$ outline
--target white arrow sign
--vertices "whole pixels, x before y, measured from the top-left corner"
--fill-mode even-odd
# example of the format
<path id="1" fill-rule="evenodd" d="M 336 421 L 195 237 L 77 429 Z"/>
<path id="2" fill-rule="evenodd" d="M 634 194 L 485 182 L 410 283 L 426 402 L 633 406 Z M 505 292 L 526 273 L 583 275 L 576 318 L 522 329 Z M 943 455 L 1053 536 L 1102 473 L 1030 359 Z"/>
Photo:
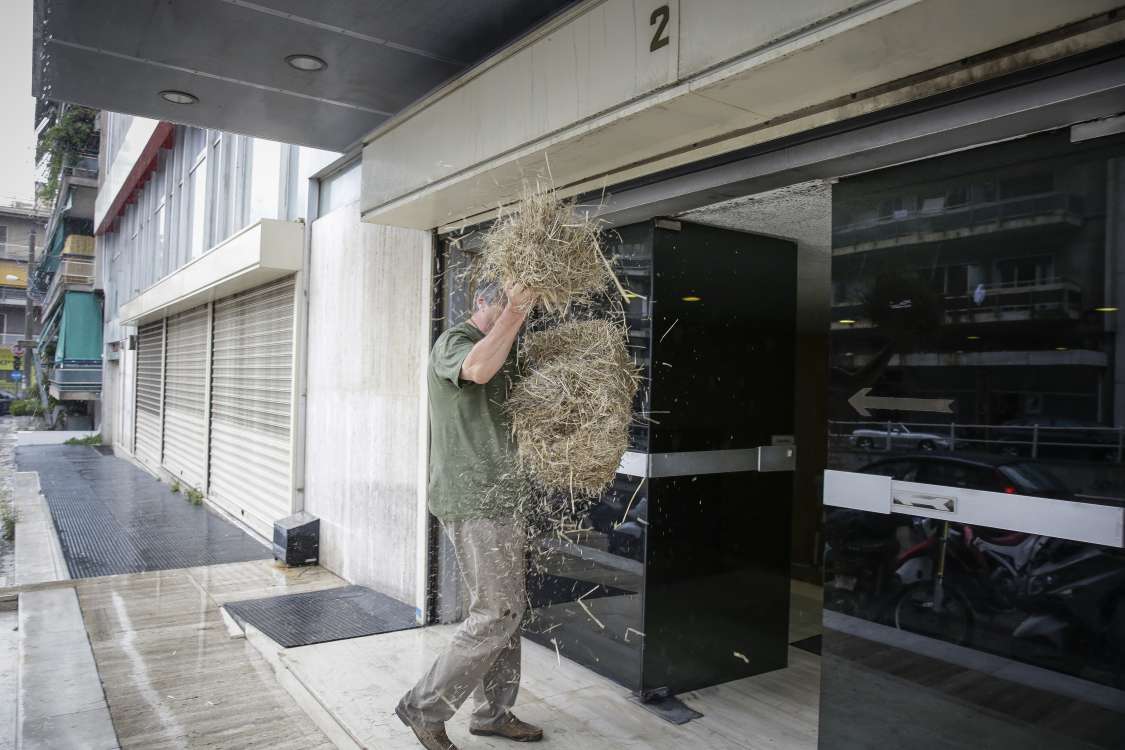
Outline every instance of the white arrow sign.
<path id="1" fill-rule="evenodd" d="M 918 412 L 952 413 L 953 399 L 930 399 L 868 396 L 872 388 L 862 388 L 849 398 L 848 403 L 862 416 L 870 416 L 870 409 L 909 411 Z"/>

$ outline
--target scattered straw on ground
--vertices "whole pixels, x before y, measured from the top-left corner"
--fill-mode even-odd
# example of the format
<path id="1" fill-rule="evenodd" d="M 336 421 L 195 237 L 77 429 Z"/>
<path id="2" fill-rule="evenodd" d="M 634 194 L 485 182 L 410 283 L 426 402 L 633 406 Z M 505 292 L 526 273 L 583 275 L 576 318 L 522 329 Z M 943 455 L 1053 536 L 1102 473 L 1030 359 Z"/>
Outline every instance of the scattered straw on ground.
<path id="1" fill-rule="evenodd" d="M 527 194 L 512 212 L 498 218 L 484 237 L 477 273 L 480 278 L 500 281 L 505 287 L 517 283 L 522 284 L 536 297 L 547 313 L 565 312 L 571 305 L 587 303 L 617 281 L 600 249 L 600 232 L 598 222 L 575 210 L 573 201 L 560 199 L 554 190 L 546 189 Z"/>
<path id="2" fill-rule="evenodd" d="M 507 403 L 522 469 L 542 488 L 575 496 L 594 496 L 603 491 L 613 478 L 629 440 L 628 428 L 640 376 L 627 350 L 625 328 L 619 323 L 601 319 L 563 322 L 552 328 L 527 334 L 521 355 L 524 376 L 516 385 Z"/>

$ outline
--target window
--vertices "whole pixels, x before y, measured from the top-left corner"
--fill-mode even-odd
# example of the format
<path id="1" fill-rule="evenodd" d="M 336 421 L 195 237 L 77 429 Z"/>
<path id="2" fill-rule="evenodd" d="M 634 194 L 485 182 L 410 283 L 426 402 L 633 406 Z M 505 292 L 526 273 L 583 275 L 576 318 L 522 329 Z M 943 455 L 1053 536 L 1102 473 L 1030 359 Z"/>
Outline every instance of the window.
<path id="1" fill-rule="evenodd" d="M 1008 259 L 997 262 L 996 266 L 998 281 L 1005 286 L 1032 286 L 1045 283 L 1053 277 L 1053 258 L 1049 256 L 1034 256 L 1025 258 Z"/>
<path id="2" fill-rule="evenodd" d="M 1051 192 L 1053 188 L 1053 176 L 1049 173 L 1040 173 L 1015 176 L 1000 181 L 1000 190 L 1001 198 L 1013 198 Z"/>
<path id="3" fill-rule="evenodd" d="M 946 205 L 950 207 L 956 207 L 964 205 L 969 202 L 969 189 L 965 186 L 959 186 L 948 191 L 946 199 Z"/>
<path id="4" fill-rule="evenodd" d="M 914 196 L 895 196 L 897 197 L 885 199 L 880 202 L 878 212 L 879 218 L 885 219 L 889 218 L 900 219 L 905 218 L 914 207 L 915 201 Z"/>
<path id="5" fill-rule="evenodd" d="M 190 257 L 195 258 L 200 256 L 207 249 L 205 221 L 207 160 L 205 154 L 200 156 L 191 169 L 189 175 L 189 241 L 191 250 Z"/>
<path id="6" fill-rule="evenodd" d="M 11 249 L 7 248 L 8 227 L 5 225 L 0 225 L 0 251 L 5 255 L 12 255 Z"/>
<path id="7" fill-rule="evenodd" d="M 957 296 L 966 294 L 970 281 L 970 268 L 968 263 L 948 266 L 941 266 L 934 268 L 930 277 L 930 285 L 934 292 L 946 295 Z"/>

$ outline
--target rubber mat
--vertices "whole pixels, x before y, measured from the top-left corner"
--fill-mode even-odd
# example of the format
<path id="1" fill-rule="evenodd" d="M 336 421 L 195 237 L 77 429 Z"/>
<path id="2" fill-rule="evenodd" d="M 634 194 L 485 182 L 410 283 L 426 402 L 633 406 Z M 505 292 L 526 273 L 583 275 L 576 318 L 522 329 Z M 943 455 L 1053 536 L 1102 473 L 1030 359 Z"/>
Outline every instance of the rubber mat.
<path id="1" fill-rule="evenodd" d="M 193 505 L 181 494 L 173 494 L 168 486 L 123 459 L 103 455 L 87 446 L 50 445 L 17 447 L 15 458 L 19 471 L 36 471 L 53 520 L 71 578 L 83 578 L 272 558 L 270 548 L 206 507 Z"/>
<path id="2" fill-rule="evenodd" d="M 414 607 L 362 586 L 347 586 L 338 588 L 225 604 L 226 611 L 237 620 L 252 625 L 283 647 L 293 647 L 417 628 Z"/>
<path id="3" fill-rule="evenodd" d="M 798 648 L 817 655 L 821 655 L 822 645 L 822 635 L 816 635 L 791 643 L 793 647 Z"/>

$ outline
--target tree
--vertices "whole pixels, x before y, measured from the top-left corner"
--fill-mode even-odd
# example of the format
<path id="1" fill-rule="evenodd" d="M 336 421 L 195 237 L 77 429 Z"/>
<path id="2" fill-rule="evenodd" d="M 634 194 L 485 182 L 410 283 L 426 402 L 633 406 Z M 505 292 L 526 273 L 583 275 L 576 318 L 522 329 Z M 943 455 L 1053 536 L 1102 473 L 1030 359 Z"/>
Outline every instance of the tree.
<path id="1" fill-rule="evenodd" d="M 58 190 L 60 174 L 64 167 L 74 163 L 82 153 L 92 149 L 90 144 L 94 131 L 95 118 L 98 114 L 96 110 L 78 106 L 70 106 L 65 108 L 50 127 L 44 129 L 38 140 L 36 151 L 37 162 L 45 155 L 49 155 L 48 172 L 46 181 L 39 190 L 38 198 L 48 206 L 54 202 Z"/>

